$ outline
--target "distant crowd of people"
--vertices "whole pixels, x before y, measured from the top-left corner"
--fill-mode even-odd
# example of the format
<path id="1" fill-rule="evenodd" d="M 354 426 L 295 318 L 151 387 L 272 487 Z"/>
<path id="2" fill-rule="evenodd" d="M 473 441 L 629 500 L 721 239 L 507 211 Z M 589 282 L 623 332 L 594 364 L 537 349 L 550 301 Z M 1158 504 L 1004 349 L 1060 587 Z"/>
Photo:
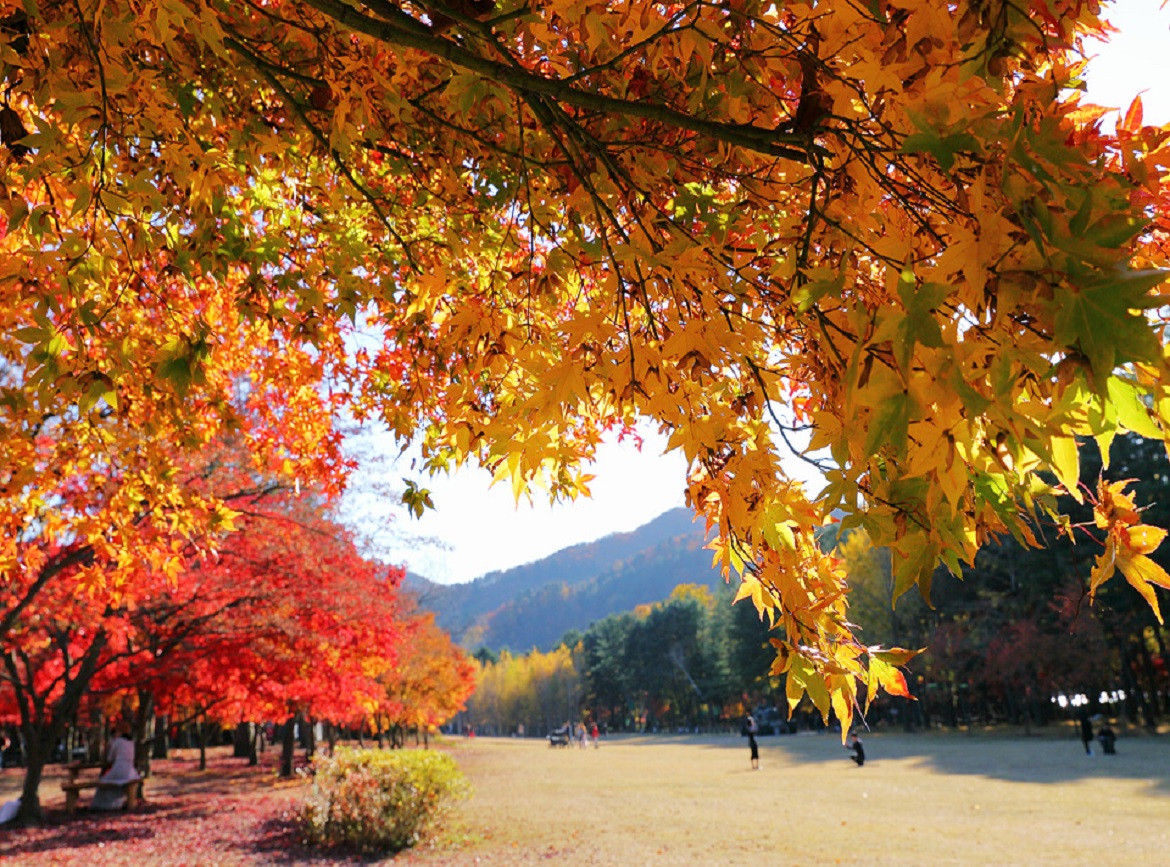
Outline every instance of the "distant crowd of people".
<path id="1" fill-rule="evenodd" d="M 567 746 L 575 742 L 580 748 L 587 748 L 591 743 L 595 748 L 599 747 L 601 734 L 598 724 L 594 721 L 590 727 L 584 722 L 573 723 L 566 720 L 563 726 L 553 731 L 548 737 L 551 746 Z"/>

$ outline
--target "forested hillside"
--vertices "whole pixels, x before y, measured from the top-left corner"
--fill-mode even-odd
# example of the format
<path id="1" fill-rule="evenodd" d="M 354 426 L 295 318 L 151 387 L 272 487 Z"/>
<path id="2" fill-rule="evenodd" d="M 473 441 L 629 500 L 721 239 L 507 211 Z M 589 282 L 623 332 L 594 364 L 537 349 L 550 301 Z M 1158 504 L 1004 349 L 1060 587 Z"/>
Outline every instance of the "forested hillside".
<path id="1" fill-rule="evenodd" d="M 493 572 L 465 585 L 438 585 L 413 576 L 411 583 L 423 605 L 435 611 L 439 623 L 467 648 L 486 646 L 494 650 L 506 647 L 520 651 L 552 648 L 568 629 L 585 630 L 594 620 L 666 597 L 677 584 L 696 583 L 712 587 L 723 581 L 717 569 L 711 568 L 711 552 L 704 550 L 703 527 L 692 522 L 691 512 L 678 508 L 629 533 L 611 535 L 591 543 L 574 546 L 536 562 L 500 572 Z"/>

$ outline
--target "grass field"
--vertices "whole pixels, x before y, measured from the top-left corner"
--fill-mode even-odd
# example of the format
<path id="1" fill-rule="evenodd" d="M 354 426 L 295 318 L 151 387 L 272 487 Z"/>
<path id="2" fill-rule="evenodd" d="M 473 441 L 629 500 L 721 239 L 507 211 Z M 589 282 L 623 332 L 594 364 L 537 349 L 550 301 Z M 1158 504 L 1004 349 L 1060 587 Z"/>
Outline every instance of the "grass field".
<path id="1" fill-rule="evenodd" d="M 856 769 L 834 735 L 827 735 L 761 738 L 761 771 L 750 771 L 745 740 L 734 736 L 614 739 L 595 750 L 551 750 L 537 741 L 479 740 L 455 744 L 457 758 L 476 787 L 476 796 L 461 809 L 459 821 L 467 840 L 462 851 L 412 854 L 410 863 L 487 863 L 652 864 L 1158 864 L 1170 860 L 1170 747 L 1165 737 L 1122 740 L 1116 756 L 1085 757 L 1078 741 L 1069 738 L 872 735 L 865 740 L 871 761 Z"/>
<path id="2" fill-rule="evenodd" d="M 675 864 L 717 865 L 1160 864 L 1170 861 L 1170 740 L 1166 736 L 1123 738 L 1116 756 L 1085 757 L 1077 740 L 1064 736 L 871 735 L 865 739 L 870 762 L 856 769 L 834 735 L 760 738 L 762 770 L 750 771 L 745 740 L 734 735 L 606 738 L 599 749 L 550 749 L 543 741 L 480 738 L 446 743 L 475 787 L 437 845 L 394 858 L 394 864 Z M 62 795 L 52 778 L 42 790 L 51 823 L 39 829 L 0 831 L 0 862 L 18 864 L 250 865 L 304 863 L 309 855 L 296 847 L 283 815 L 301 787 L 273 779 L 270 752 L 265 767 L 250 770 L 220 752 L 203 774 L 182 759 L 161 764 L 147 791 L 150 804 L 135 814 L 84 814 L 67 820 L 56 810 Z M 19 777 L 10 769 L 0 780 L 0 797 L 15 789 Z M 357 863 L 325 857 L 312 863 Z"/>

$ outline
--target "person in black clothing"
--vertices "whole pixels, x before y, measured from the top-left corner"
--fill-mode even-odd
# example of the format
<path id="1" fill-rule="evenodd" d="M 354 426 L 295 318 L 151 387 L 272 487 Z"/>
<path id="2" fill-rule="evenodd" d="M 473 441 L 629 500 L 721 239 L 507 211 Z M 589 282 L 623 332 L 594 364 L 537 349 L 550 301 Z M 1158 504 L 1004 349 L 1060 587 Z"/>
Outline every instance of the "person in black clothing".
<path id="1" fill-rule="evenodd" d="M 1097 736 L 1103 748 L 1103 752 L 1108 755 L 1112 755 L 1116 754 L 1115 744 L 1116 740 L 1116 735 L 1107 723 L 1100 730 Z"/>
<path id="2" fill-rule="evenodd" d="M 1091 747 L 1091 743 L 1093 739 L 1093 727 L 1087 712 L 1082 711 L 1079 717 L 1080 729 L 1080 736 L 1086 755 L 1091 756 L 1093 755 Z"/>
<path id="3" fill-rule="evenodd" d="M 845 748 L 853 751 L 854 755 L 850 756 L 851 760 L 855 762 L 858 767 L 864 765 L 865 759 L 865 751 L 859 736 L 853 735 L 850 744 L 846 745 Z"/>
<path id="4" fill-rule="evenodd" d="M 745 727 L 745 731 L 749 739 L 750 756 L 752 769 L 759 769 L 759 761 L 758 744 L 755 737 L 758 732 L 758 726 L 753 716 L 749 714 L 746 721 Z"/>

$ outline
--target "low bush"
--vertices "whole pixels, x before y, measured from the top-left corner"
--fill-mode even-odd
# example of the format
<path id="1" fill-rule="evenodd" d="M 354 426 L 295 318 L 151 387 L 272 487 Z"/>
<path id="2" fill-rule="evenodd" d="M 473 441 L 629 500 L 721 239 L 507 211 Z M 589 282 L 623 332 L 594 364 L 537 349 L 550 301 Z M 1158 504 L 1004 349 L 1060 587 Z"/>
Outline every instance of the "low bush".
<path id="1" fill-rule="evenodd" d="M 364 750 L 338 748 L 332 757 L 319 757 L 313 763 L 314 780 L 312 790 L 295 814 L 306 844 L 323 848 L 343 848 L 363 853 L 396 852 L 414 845 L 437 828 L 441 819 L 454 800 L 467 794 L 469 786 L 453 759 L 447 754 L 431 750 Z"/>

